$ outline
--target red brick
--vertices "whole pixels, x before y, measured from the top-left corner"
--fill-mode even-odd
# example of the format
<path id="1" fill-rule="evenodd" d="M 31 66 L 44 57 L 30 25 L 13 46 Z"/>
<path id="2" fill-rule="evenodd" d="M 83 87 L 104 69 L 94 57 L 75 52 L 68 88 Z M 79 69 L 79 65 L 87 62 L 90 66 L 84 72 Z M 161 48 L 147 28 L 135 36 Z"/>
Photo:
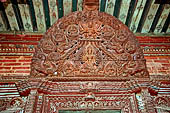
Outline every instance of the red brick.
<path id="1" fill-rule="evenodd" d="M 30 37 L 27 38 L 25 37 L 21 40 L 26 41 L 38 41 L 38 38 L 34 37 L 30 38 Z"/>
<path id="2" fill-rule="evenodd" d="M 21 65 L 21 63 L 4 63 L 5 66 L 14 66 Z"/>
<path id="3" fill-rule="evenodd" d="M 154 62 L 165 63 L 169 63 L 169 61 L 167 60 L 154 60 Z"/>
<path id="4" fill-rule="evenodd" d="M 19 62 L 31 62 L 31 60 L 19 60 Z"/>
<path id="5" fill-rule="evenodd" d="M 30 70 L 18 70 L 16 71 L 14 72 L 16 73 L 30 73 Z"/>
<path id="6" fill-rule="evenodd" d="M 37 37 L 38 41 L 40 41 L 42 37 Z"/>
<path id="7" fill-rule="evenodd" d="M 30 67 L 14 67 L 11 69 L 30 69 Z"/>
<path id="8" fill-rule="evenodd" d="M 169 42 L 169 37 L 155 37 L 141 36 L 137 36 L 137 37 L 139 41 L 139 42 L 143 43 L 141 42 L 152 43 L 169 43 L 170 41 Z"/>
<path id="9" fill-rule="evenodd" d="M 0 69 L 11 69 L 11 67 L 0 67 Z"/>
<path id="10" fill-rule="evenodd" d="M 32 59 L 32 56 L 24 56 L 24 60 L 26 58 Z"/>
<path id="11" fill-rule="evenodd" d="M 146 62 L 153 62 L 153 60 L 151 59 L 146 59 Z"/>
<path id="12" fill-rule="evenodd" d="M 0 56 L 0 59 L 4 59 L 5 57 L 4 56 Z"/>
<path id="13" fill-rule="evenodd" d="M 6 56 L 5 59 L 17 59 L 21 57 L 18 56 Z"/>
<path id="14" fill-rule="evenodd" d="M 23 63 L 23 65 L 31 65 L 31 61 L 30 63 Z"/>
<path id="15" fill-rule="evenodd" d="M 0 71 L 0 73 L 13 73 L 15 71 L 11 70 L 7 70 L 3 71 Z"/>
<path id="16" fill-rule="evenodd" d="M 156 56 L 146 56 L 143 58 L 148 59 L 158 59 L 158 57 Z"/>
<path id="17" fill-rule="evenodd" d="M 170 61 L 170 56 L 160 56 L 157 58 L 162 59 L 169 59 Z"/>
<path id="18" fill-rule="evenodd" d="M 0 62 L 16 62 L 16 60 L 0 60 Z"/>
<path id="19" fill-rule="evenodd" d="M 11 40 L 15 40 L 14 41 L 18 40 L 22 40 L 22 38 L 20 37 L 15 37 L 11 36 L 13 37 L 9 36 L 8 37 L 7 36 L 5 40 L 9 40 L 7 41 Z"/>
<path id="20" fill-rule="evenodd" d="M 11 36 L 11 34 L 0 34 L 0 37 L 9 36 Z"/>
<path id="21" fill-rule="evenodd" d="M 169 67 L 170 70 L 170 64 L 162 64 L 163 66 L 168 67 Z"/>
<path id="22" fill-rule="evenodd" d="M 38 35 L 28 35 L 26 36 L 33 37 L 38 37 L 42 38 L 44 36 L 40 34 Z"/>
<path id="23" fill-rule="evenodd" d="M 38 44 L 38 40 L 37 42 L 33 41 L 27 42 L 29 41 L 21 41 L 23 42 L 20 41 L 16 42 L 18 41 L 14 42 L 11 42 L 7 41 L 1 42 L 0 40 L 0 44 L 19 44 L 32 45 L 37 45 Z"/>

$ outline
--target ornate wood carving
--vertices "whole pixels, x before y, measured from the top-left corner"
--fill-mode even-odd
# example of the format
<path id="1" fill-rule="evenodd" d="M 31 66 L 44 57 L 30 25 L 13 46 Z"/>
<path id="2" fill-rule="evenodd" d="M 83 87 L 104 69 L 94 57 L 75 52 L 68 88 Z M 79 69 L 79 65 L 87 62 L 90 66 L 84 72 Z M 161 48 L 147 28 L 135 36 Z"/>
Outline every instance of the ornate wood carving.
<path id="1" fill-rule="evenodd" d="M 158 113 L 161 112 L 165 113 L 169 113 L 170 111 L 170 103 L 169 99 L 170 101 L 170 96 L 169 95 L 165 96 L 165 95 L 162 96 L 163 95 L 155 97 L 154 101 L 155 105 L 155 109 L 156 108 Z"/>
<path id="2" fill-rule="evenodd" d="M 1 98 L 0 101 L 0 113 L 19 113 L 24 112 L 25 105 L 27 100 L 27 97 L 17 97 L 9 98 L 11 97 L 7 98 Z"/>
<path id="3" fill-rule="evenodd" d="M 99 95 L 95 95 L 95 100 L 91 101 L 92 100 L 87 101 L 85 100 L 86 96 L 84 95 L 71 96 L 65 95 L 53 96 L 49 96 L 47 95 L 44 97 L 46 101 L 45 102 L 44 106 L 45 111 L 47 111 L 51 113 L 55 113 L 59 111 L 57 110 L 81 110 L 86 109 L 84 110 L 99 109 L 118 109 L 122 111 L 120 112 L 127 113 L 132 113 L 132 112 L 136 113 L 138 112 L 136 104 L 134 102 L 135 100 L 134 95 L 103 95 L 97 94 Z"/>
<path id="4" fill-rule="evenodd" d="M 123 112 L 127 113 L 134 112 L 139 112 L 137 106 L 135 95 L 135 93 L 140 92 L 141 88 L 140 88 L 144 83 L 148 84 L 149 77 L 142 51 L 136 38 L 130 30 L 122 23 L 114 17 L 105 13 L 101 13 L 97 11 L 98 7 L 98 0 L 84 0 L 83 7 L 84 5 L 84 11 L 80 12 L 75 12 L 58 20 L 45 34 L 38 45 L 32 60 L 31 69 L 31 75 L 32 79 L 17 84 L 21 87 L 20 93 L 22 93 L 36 90 L 35 95 L 29 95 L 31 103 L 32 101 L 36 105 L 28 104 L 31 109 L 29 112 L 33 111 L 43 112 L 57 112 L 61 109 L 100 109 L 102 108 L 107 109 L 113 109 L 111 108 L 119 109 Z M 36 103 L 44 103 L 43 106 Z M 30 88 L 25 88 L 28 84 Z M 39 107 L 44 108 L 39 111 Z M 103 80 L 103 82 L 97 81 L 99 80 Z M 118 81 L 112 81 L 110 80 L 120 80 Z M 119 81 L 124 80 L 126 81 Z"/>
<path id="5" fill-rule="evenodd" d="M 97 11 L 90 11 L 86 10 L 81 12 L 76 12 L 62 18 L 53 25 L 46 33 L 43 37 L 39 44 L 33 57 L 31 68 L 31 77 L 45 77 L 51 75 L 59 77 L 73 77 L 78 78 L 89 77 L 94 78 L 94 77 L 129 78 L 148 78 L 148 73 L 146 69 L 145 59 L 143 58 L 143 54 L 141 49 L 137 40 L 133 34 L 129 29 L 118 20 L 112 16 L 105 13 L 101 13 Z"/>

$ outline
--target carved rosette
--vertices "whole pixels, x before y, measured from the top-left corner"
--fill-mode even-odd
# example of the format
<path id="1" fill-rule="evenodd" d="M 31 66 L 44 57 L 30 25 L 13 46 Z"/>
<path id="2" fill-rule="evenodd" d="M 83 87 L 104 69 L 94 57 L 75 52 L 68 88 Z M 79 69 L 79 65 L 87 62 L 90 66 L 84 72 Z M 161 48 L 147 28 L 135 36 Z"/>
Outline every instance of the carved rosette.
<path id="1" fill-rule="evenodd" d="M 105 13 L 101 13 L 97 11 L 84 11 L 80 12 L 74 12 L 69 15 L 58 20 L 45 34 L 40 42 L 32 59 L 31 72 L 31 77 L 45 77 L 51 75 L 59 77 L 95 77 L 101 77 L 138 78 L 148 78 L 148 73 L 146 69 L 146 64 L 143 55 L 142 51 L 136 38 L 132 32 L 122 23 L 114 17 Z"/>

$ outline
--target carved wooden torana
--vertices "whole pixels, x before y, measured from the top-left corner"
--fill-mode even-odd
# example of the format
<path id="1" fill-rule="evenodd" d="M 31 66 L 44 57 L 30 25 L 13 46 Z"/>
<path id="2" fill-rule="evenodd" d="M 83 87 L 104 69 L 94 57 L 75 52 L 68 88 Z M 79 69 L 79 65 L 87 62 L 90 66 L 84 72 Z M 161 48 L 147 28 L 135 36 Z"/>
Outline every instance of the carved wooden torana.
<path id="1" fill-rule="evenodd" d="M 98 12 L 98 0 L 84 0 L 84 10 L 72 13 L 60 19 L 45 33 L 36 50 L 32 60 L 30 79 L 17 82 L 18 89 L 21 95 L 28 95 L 28 100 L 24 111 L 28 113 L 34 112 L 51 113 L 62 112 L 69 110 L 83 110 L 87 111 L 106 109 L 118 110 L 122 113 L 155 113 L 157 109 L 163 107 L 162 111 L 166 112 L 170 103 L 168 102 L 169 96 L 167 95 L 161 96 L 163 95 L 155 96 L 158 92 L 159 87 L 169 87 L 167 86 L 162 86 L 157 82 L 151 81 L 147 70 L 145 60 L 142 51 L 136 38 L 132 32 L 127 27 L 114 17 L 105 13 Z"/>
<path id="2" fill-rule="evenodd" d="M 122 23 L 114 17 L 105 13 L 101 13 L 96 10 L 92 11 L 86 10 L 80 12 L 71 13 L 71 14 L 58 20 L 44 35 L 42 40 L 41 40 L 33 57 L 31 68 L 31 77 L 46 77 L 50 75 L 53 76 L 69 78 L 69 77 L 82 78 L 84 77 L 88 79 L 96 79 L 99 77 L 103 77 L 107 79 L 119 79 L 142 78 L 149 78 L 148 73 L 146 69 L 146 65 L 144 57 L 141 49 L 137 40 L 132 32 Z"/>

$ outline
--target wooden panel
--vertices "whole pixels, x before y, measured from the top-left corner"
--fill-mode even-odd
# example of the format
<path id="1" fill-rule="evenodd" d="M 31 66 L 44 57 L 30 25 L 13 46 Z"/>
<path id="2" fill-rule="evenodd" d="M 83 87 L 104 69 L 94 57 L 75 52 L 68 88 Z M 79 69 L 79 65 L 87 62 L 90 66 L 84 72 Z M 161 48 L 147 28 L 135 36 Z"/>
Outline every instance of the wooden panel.
<path id="1" fill-rule="evenodd" d="M 170 35 L 170 23 L 166 32 L 167 33 L 169 33 Z"/>
<path id="2" fill-rule="evenodd" d="M 43 1 L 43 5 L 45 17 L 46 27 L 47 30 L 51 25 L 50 19 L 49 6 L 48 0 L 41 0 Z"/>
<path id="3" fill-rule="evenodd" d="M 111 15 L 113 15 L 115 4 L 116 0 L 107 0 L 106 3 L 105 12 Z"/>
<path id="4" fill-rule="evenodd" d="M 77 0 L 72 0 L 72 12 L 78 11 L 77 10 Z"/>
<path id="5" fill-rule="evenodd" d="M 99 0 L 99 10 L 100 12 L 101 1 L 102 0 Z"/>
<path id="6" fill-rule="evenodd" d="M 138 0 L 137 5 L 134 12 L 133 17 L 132 15 L 132 20 L 130 24 L 130 30 L 134 32 L 136 32 L 138 25 L 142 15 L 144 9 L 145 3 L 146 5 L 146 0 Z"/>
<path id="7" fill-rule="evenodd" d="M 36 18 L 37 22 L 37 25 L 38 31 L 42 32 L 46 31 L 46 27 L 44 15 L 43 7 L 42 0 L 32 0 L 33 2 L 35 13 Z"/>
<path id="8" fill-rule="evenodd" d="M 128 11 L 130 4 L 130 0 L 122 0 L 120 11 L 119 17 L 118 17 L 120 21 L 122 21 L 124 24 L 126 22 L 126 18 L 127 18 Z"/>
<path id="9" fill-rule="evenodd" d="M 58 6 L 58 18 L 62 18 L 64 16 L 63 12 L 64 14 L 63 4 L 63 0 L 57 0 L 58 4 L 57 2 Z"/>
<path id="10" fill-rule="evenodd" d="M 6 29 L 5 24 L 3 20 L 1 14 L 0 17 L 0 31 L 5 31 Z M 1 13 L 1 12 L 0 11 L 0 13 Z"/>
<path id="11" fill-rule="evenodd" d="M 76 0 L 78 1 L 77 4 L 77 11 L 82 11 L 83 0 Z"/>
<path id="12" fill-rule="evenodd" d="M 170 5 L 169 4 L 165 4 L 164 8 L 160 17 L 157 24 L 155 29 L 154 32 L 155 33 L 160 33 L 162 31 L 163 25 L 164 25 L 170 11 Z"/>
<path id="13" fill-rule="evenodd" d="M 24 4 L 18 4 L 19 9 L 20 11 L 23 24 L 25 32 L 26 31 L 33 31 L 33 27 L 31 22 L 31 18 L 29 10 L 29 6 Z"/>
<path id="14" fill-rule="evenodd" d="M 63 3 L 64 15 L 65 16 L 72 12 L 72 0 L 63 0 Z"/>
<path id="15" fill-rule="evenodd" d="M 50 17 L 51 25 L 53 25 L 58 19 L 58 8 L 56 0 L 48 0 L 49 6 Z"/>
<path id="16" fill-rule="evenodd" d="M 141 32 L 144 33 L 148 33 L 149 31 L 155 16 L 158 8 L 159 6 L 159 4 L 154 4 L 155 0 L 152 0 L 151 6 L 148 13 L 145 21 Z"/>
<path id="17" fill-rule="evenodd" d="M 11 30 L 19 30 L 18 24 L 16 18 L 14 11 L 12 7 L 12 4 L 8 4 L 8 5 L 5 10 L 6 13 L 9 21 L 10 27 L 11 25 Z"/>

